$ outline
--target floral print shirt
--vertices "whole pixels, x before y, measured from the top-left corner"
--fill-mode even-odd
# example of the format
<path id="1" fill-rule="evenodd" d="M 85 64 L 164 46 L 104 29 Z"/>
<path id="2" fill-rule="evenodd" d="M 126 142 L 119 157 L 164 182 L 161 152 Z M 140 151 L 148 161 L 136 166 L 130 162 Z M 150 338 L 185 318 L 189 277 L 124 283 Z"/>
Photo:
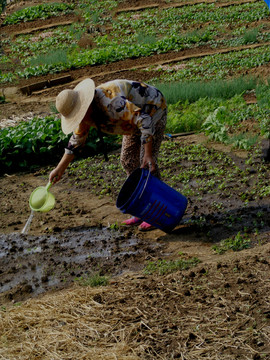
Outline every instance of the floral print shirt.
<path id="1" fill-rule="evenodd" d="M 94 99 L 93 101 L 98 109 L 98 116 L 94 120 L 99 122 L 101 131 L 105 133 L 112 134 L 129 135 L 139 130 L 141 133 L 141 142 L 144 144 L 150 141 L 155 132 L 155 125 L 162 117 L 167 108 L 165 98 L 159 90 L 152 86 L 139 82 L 127 80 L 113 80 L 96 87 Z M 65 152 L 69 154 L 76 154 L 86 142 L 89 130 L 93 123 L 90 119 L 84 119 L 80 124 L 71 137 Z"/>

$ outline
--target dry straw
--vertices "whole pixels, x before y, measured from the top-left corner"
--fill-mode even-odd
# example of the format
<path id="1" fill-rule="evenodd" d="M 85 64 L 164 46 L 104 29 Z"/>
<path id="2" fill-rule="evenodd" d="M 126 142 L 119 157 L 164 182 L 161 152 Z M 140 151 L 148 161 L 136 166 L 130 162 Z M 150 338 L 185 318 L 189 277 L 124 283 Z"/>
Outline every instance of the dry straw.
<path id="1" fill-rule="evenodd" d="M 138 360 L 137 356 L 133 354 L 131 349 L 125 341 L 113 333 L 114 326 L 114 322 L 110 323 L 110 317 L 105 319 L 104 306 L 93 299 L 100 297 L 99 294 L 107 292 L 107 289 L 97 290 L 89 287 L 83 288 L 74 287 L 73 289 L 61 291 L 52 295 L 46 295 L 42 298 L 29 300 L 20 306 L 11 308 L 8 308 L 6 312 L 1 312 L 0 335 L 1 342 L 0 355 L 0 359 L 11 360 L 20 360 L 41 359 L 39 360 L 90 359 L 105 360 L 113 359 Z"/>
<path id="2" fill-rule="evenodd" d="M 180 359 L 187 360 L 217 359 L 222 360 L 242 359 L 240 360 L 270 359 L 270 306 L 269 295 L 270 291 L 269 272 L 270 244 L 261 247 L 217 257 L 218 261 L 200 264 L 191 269 L 164 275 L 152 275 L 132 274 L 116 279 L 107 286 L 101 288 L 81 287 L 77 285 L 71 288 L 30 300 L 16 306 L 9 305 L 0 312 L 0 360 L 82 360 L 86 359 L 101 360 L 160 360 Z"/>

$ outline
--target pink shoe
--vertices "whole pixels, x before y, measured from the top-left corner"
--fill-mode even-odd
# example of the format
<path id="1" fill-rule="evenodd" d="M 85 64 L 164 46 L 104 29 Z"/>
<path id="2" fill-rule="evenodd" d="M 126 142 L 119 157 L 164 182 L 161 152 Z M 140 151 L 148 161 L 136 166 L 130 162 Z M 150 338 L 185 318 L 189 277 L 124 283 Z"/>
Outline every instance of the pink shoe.
<path id="1" fill-rule="evenodd" d="M 155 228 L 155 227 L 150 224 L 146 223 L 147 222 L 142 222 L 140 226 L 139 225 L 138 230 L 143 231 L 149 231 L 157 228 Z"/>
<path id="2" fill-rule="evenodd" d="M 142 221 L 142 220 L 134 216 L 132 218 L 125 220 L 120 224 L 125 225 L 129 225 L 127 226 L 137 225 L 141 223 Z"/>

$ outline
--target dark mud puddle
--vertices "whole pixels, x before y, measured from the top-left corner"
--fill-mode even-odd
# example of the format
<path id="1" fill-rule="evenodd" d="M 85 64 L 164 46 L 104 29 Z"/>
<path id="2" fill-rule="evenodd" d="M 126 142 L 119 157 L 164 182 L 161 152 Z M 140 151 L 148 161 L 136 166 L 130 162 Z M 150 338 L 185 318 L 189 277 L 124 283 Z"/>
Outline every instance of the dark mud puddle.
<path id="1" fill-rule="evenodd" d="M 118 275 L 127 270 L 137 270 L 141 268 L 146 260 L 156 253 L 160 246 L 131 236 L 129 232 L 123 233 L 111 229 L 87 228 L 77 228 L 57 234 L 40 236 L 17 234 L 0 235 L 0 300 L 10 300 L 19 301 L 45 292 L 49 290 L 58 289 L 67 286 L 77 278 L 90 276 L 94 274 Z"/>

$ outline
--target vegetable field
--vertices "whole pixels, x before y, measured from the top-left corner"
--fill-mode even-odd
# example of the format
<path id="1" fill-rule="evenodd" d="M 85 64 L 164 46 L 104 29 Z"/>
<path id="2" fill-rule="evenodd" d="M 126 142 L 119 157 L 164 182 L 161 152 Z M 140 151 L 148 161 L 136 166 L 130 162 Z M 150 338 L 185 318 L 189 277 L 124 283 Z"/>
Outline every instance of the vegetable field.
<path id="1" fill-rule="evenodd" d="M 34 0 L 1 2 L 0 45 L 0 342 L 0 358 L 6 360 L 63 359 L 118 359 L 247 360 L 270 359 L 269 267 L 270 261 L 270 216 L 269 155 L 265 157 L 270 142 L 270 10 L 264 0 L 193 0 L 189 1 L 165 0 L 75 0 L 63 2 Z M 101 145 L 94 130 L 90 132 L 85 152 L 70 165 L 61 182 L 51 188 L 56 200 L 56 207 L 48 213 L 35 213 L 28 234 L 20 234 L 30 214 L 28 200 L 33 188 L 47 184 L 49 173 L 60 158 L 68 138 L 61 132 L 60 119 L 55 107 L 55 98 L 61 90 L 72 87 L 89 76 L 98 84 L 120 77 L 156 85 L 164 93 L 168 104 L 168 121 L 159 161 L 163 181 L 187 197 L 188 207 L 180 224 L 169 235 L 157 229 L 146 234 L 120 224 L 127 217 L 116 208 L 115 203 L 126 176 L 119 162 L 121 137 L 104 137 L 109 151 L 109 162 L 104 162 Z"/>

